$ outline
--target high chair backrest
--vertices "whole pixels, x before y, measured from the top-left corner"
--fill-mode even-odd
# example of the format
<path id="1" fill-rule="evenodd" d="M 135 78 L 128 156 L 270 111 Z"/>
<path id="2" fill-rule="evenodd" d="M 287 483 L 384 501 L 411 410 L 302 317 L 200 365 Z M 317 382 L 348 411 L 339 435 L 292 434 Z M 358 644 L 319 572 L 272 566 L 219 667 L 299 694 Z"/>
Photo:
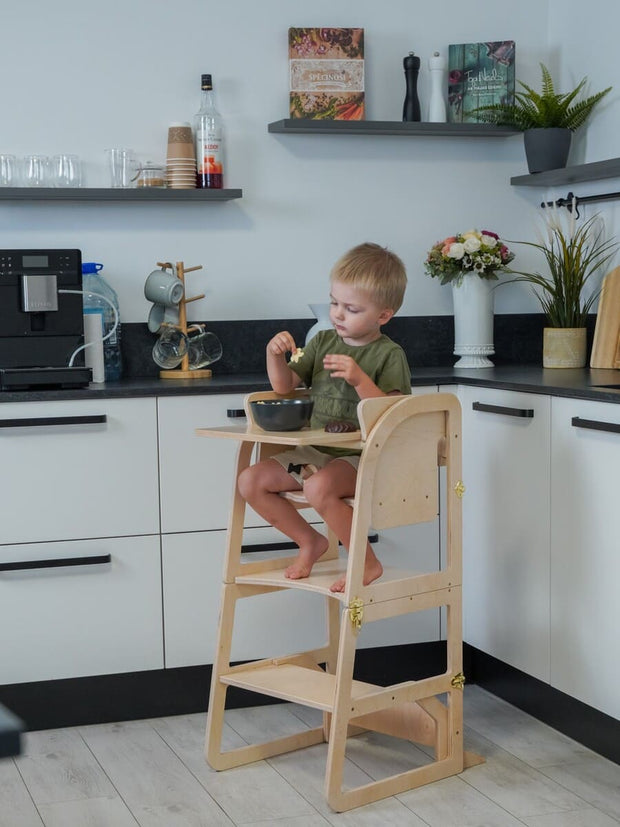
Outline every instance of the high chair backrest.
<path id="1" fill-rule="evenodd" d="M 452 438 L 458 438 L 458 432 L 450 433 L 449 423 L 451 410 L 456 414 L 453 425 L 458 422 L 459 402 L 453 394 L 432 394 L 418 396 L 386 397 L 364 400 L 358 404 L 358 414 L 365 443 L 358 472 L 358 490 L 356 495 L 364 499 L 363 508 L 369 508 L 370 524 L 376 529 L 436 520 L 439 508 L 438 466 L 443 463 Z"/>

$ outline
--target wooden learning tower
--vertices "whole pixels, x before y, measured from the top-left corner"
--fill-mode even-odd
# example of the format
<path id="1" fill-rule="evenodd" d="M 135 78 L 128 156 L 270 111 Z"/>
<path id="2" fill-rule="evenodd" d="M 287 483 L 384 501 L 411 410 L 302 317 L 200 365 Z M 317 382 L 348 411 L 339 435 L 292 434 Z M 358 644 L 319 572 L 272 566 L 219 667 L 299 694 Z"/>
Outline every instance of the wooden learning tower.
<path id="1" fill-rule="evenodd" d="M 337 539 L 328 531 L 329 547 L 306 580 L 288 580 L 283 573 L 294 557 L 242 563 L 241 550 L 245 505 L 235 486 L 224 569 L 216 661 L 213 668 L 206 737 L 206 757 L 212 768 L 223 770 L 327 741 L 325 796 L 331 809 L 343 811 L 456 774 L 484 759 L 463 749 L 462 594 L 462 505 L 460 404 L 454 395 L 444 393 L 367 399 L 357 405 L 361 432 L 332 434 L 317 429 L 292 432 L 265 432 L 253 422 L 250 401 L 280 397 L 271 391 L 246 396 L 247 426 L 199 429 L 198 435 L 238 440 L 237 476 L 253 459 L 260 460 L 293 445 L 346 445 L 362 449 L 354 497 L 347 501 L 354 510 L 348 558 L 339 558 Z M 390 686 L 380 686 L 353 679 L 358 634 L 362 625 L 382 619 L 445 606 L 447 634 L 445 672 L 418 680 L 409 680 Z M 237 601 L 255 595 L 277 592 L 283 589 L 306 589 L 324 596 L 327 621 L 327 642 L 318 649 L 232 666 L 230 658 Z M 221 743 L 227 687 L 238 687 L 318 709 L 323 713 L 322 726 L 258 744 L 222 752 Z M 368 529 L 379 530 L 438 519 L 440 470 L 442 466 L 446 519 L 446 550 L 444 567 L 432 573 L 390 569 L 389 559 L 383 559 L 384 576 L 367 586 L 362 585 Z M 355 788 L 342 788 L 347 739 L 369 729 L 425 745 L 429 762 Z M 283 493 L 298 509 L 308 506 L 301 492 Z M 346 571 L 345 592 L 333 594 L 328 587 Z"/>

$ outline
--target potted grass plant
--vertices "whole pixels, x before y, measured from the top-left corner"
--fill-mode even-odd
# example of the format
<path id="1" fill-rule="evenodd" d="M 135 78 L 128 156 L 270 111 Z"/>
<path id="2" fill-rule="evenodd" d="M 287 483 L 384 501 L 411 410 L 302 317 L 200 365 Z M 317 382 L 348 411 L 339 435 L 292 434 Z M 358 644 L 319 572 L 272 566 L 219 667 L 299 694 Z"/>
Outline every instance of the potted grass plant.
<path id="1" fill-rule="evenodd" d="M 586 324 L 588 316 L 599 294 L 595 281 L 602 269 L 613 256 L 620 242 L 604 238 L 604 225 L 599 216 L 595 215 L 577 228 L 574 213 L 562 220 L 555 209 L 546 220 L 545 237 L 538 242 L 510 242 L 531 247 L 542 253 L 547 273 L 508 270 L 518 275 L 512 282 L 524 282 L 530 285 L 545 314 L 547 323 L 543 333 L 543 367 L 563 368 L 582 367 L 586 364 L 587 348 Z"/>
<path id="2" fill-rule="evenodd" d="M 542 83 L 540 93 L 521 81 L 517 81 L 524 91 L 514 93 L 514 100 L 478 107 L 474 111 L 483 122 L 509 126 L 524 132 L 524 144 L 529 173 L 535 173 L 566 166 L 573 132 L 585 123 L 595 106 L 613 87 L 609 87 L 600 92 L 578 100 L 587 81 L 585 76 L 573 90 L 564 94 L 556 92 L 554 81 L 547 67 L 541 63 Z"/>

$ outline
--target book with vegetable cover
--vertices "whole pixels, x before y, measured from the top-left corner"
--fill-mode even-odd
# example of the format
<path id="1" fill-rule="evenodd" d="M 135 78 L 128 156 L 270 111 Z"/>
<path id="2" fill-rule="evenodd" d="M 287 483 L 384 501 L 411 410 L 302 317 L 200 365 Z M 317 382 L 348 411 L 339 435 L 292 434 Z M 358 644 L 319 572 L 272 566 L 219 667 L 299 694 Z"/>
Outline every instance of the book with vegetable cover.
<path id="1" fill-rule="evenodd" d="M 365 112 L 364 81 L 364 28 L 294 28 L 288 29 L 290 81 L 290 118 L 349 120 L 363 120 Z"/>
<path id="2" fill-rule="evenodd" d="M 473 111 L 478 107 L 501 103 L 512 103 L 514 99 L 515 85 L 515 41 L 498 41 L 449 45 L 448 60 L 448 89 L 449 121 L 455 123 L 474 123 L 480 121 L 480 114 Z"/>

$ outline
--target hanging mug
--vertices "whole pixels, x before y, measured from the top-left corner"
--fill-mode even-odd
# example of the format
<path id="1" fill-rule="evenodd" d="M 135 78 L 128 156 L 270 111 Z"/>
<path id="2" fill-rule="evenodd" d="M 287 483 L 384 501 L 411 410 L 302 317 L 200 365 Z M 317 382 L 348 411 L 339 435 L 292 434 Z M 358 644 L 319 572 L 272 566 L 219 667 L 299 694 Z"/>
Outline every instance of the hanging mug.
<path id="1" fill-rule="evenodd" d="M 153 347 L 152 353 L 153 359 L 158 366 L 164 369 L 172 369 L 179 366 L 188 351 L 188 336 L 177 327 L 170 325 L 162 325 L 162 331 Z"/>
<path id="2" fill-rule="evenodd" d="M 216 335 L 210 331 L 206 331 L 200 326 L 196 326 L 200 332 L 197 334 L 189 337 L 189 343 L 188 356 L 190 369 L 196 370 L 207 366 L 220 359 L 223 353 L 222 344 Z"/>

